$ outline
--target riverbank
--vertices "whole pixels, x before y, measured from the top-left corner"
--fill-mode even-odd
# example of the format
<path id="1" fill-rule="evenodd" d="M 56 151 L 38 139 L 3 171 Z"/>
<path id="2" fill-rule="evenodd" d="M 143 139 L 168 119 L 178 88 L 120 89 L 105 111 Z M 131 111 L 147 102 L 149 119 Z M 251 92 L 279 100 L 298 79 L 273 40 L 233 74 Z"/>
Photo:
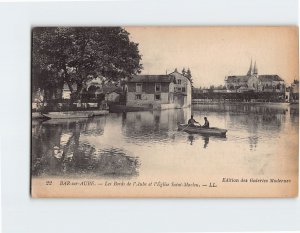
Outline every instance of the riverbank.
<path id="1" fill-rule="evenodd" d="M 221 100 L 203 99 L 192 99 L 192 104 L 294 104 L 292 103 L 287 102 L 265 101 L 254 100 L 250 101 L 237 101 Z"/>
<path id="2" fill-rule="evenodd" d="M 107 110 L 84 110 L 86 111 L 80 110 L 82 111 L 69 111 L 51 112 L 44 113 L 38 112 L 32 112 L 32 119 L 44 119 L 42 118 L 49 119 L 62 119 L 81 118 L 88 118 L 96 116 L 99 116 L 106 115 L 110 112 Z"/>
<path id="3" fill-rule="evenodd" d="M 105 115 L 109 113 L 137 112 L 149 111 L 158 110 L 165 110 L 163 109 L 155 109 L 148 107 L 135 107 L 123 105 L 110 105 L 109 110 L 84 110 L 72 111 L 50 112 L 44 115 L 40 112 L 32 112 L 32 119 L 47 119 L 47 114 L 49 115 L 48 118 L 78 118 L 78 117 L 82 118 L 95 116 L 100 115 Z M 197 109 L 197 106 L 207 106 L 210 110 L 214 110 L 213 106 L 222 106 L 226 107 L 225 109 L 221 108 L 221 109 L 235 112 L 237 109 L 231 107 L 237 106 L 240 110 L 241 106 L 247 107 L 256 107 L 254 106 L 263 107 L 269 107 L 273 108 L 286 109 L 289 107 L 292 109 L 299 109 L 299 104 L 268 102 L 219 102 L 203 102 L 193 103 L 192 105 L 194 109 Z"/>

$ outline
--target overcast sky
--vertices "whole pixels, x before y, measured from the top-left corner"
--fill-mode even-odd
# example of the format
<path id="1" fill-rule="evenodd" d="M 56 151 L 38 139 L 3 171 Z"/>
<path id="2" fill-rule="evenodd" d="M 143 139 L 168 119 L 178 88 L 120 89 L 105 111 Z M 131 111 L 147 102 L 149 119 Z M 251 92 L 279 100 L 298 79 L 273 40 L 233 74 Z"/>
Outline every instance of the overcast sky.
<path id="1" fill-rule="evenodd" d="M 130 33 L 130 39 L 138 43 L 140 52 L 142 55 L 142 63 L 144 68 L 141 74 L 165 74 L 167 70 L 170 73 L 177 67 L 180 73 L 183 67 L 191 69 L 195 87 L 224 84 L 224 78 L 228 75 L 245 75 L 249 68 L 251 59 L 256 62 L 259 74 L 277 74 L 289 83 L 298 78 L 298 40 L 296 27 L 128 27 L 124 28 Z"/>

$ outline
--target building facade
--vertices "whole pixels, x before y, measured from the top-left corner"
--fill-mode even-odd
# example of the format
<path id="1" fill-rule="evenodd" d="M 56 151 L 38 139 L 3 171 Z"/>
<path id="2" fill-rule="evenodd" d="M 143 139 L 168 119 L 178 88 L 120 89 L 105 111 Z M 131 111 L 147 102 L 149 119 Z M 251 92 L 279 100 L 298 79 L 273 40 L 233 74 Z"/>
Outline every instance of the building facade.
<path id="1" fill-rule="evenodd" d="M 294 82 L 290 85 L 289 90 L 289 102 L 292 103 L 299 103 L 299 80 L 294 80 Z"/>
<path id="2" fill-rule="evenodd" d="M 169 74 L 175 78 L 174 91 L 174 101 L 175 103 L 179 103 L 180 106 L 186 107 L 191 105 L 192 99 L 192 87 L 191 80 L 187 77 L 176 71 L 173 72 Z"/>
<path id="3" fill-rule="evenodd" d="M 246 75 L 237 75 L 229 76 L 225 77 L 225 86 L 229 93 L 230 92 L 246 92 L 250 91 L 259 92 L 269 92 L 284 93 L 285 91 L 285 81 L 276 74 L 272 75 L 266 74 L 268 75 L 258 75 L 258 70 L 255 62 L 253 68 L 252 65 L 252 60 L 248 71 Z"/>
<path id="4" fill-rule="evenodd" d="M 126 105 L 134 107 L 144 107 L 156 109 L 179 108 L 187 107 L 191 105 L 191 81 L 186 77 L 176 71 L 166 75 L 136 75 L 131 79 L 127 81 L 126 88 Z"/>

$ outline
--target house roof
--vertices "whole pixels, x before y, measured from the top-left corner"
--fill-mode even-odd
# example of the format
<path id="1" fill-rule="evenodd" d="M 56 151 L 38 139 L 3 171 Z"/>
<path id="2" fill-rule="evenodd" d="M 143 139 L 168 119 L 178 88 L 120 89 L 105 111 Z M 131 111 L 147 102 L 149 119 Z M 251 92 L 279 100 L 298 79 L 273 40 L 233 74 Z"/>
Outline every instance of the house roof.
<path id="1" fill-rule="evenodd" d="M 259 77 L 258 77 L 260 81 L 264 82 L 273 81 L 283 81 L 283 79 L 282 79 L 277 75 L 259 75 Z"/>
<path id="2" fill-rule="evenodd" d="M 122 88 L 118 87 L 115 85 L 110 83 L 110 84 L 103 85 L 102 89 L 103 93 L 110 93 L 115 92 L 117 93 L 122 91 Z"/>
<path id="3" fill-rule="evenodd" d="M 134 75 L 133 78 L 126 82 L 131 83 L 140 83 L 138 82 L 145 83 L 151 83 L 155 82 L 160 83 L 164 82 L 165 83 L 169 83 L 174 82 L 174 77 L 170 75 Z"/>
<path id="4" fill-rule="evenodd" d="M 227 82 L 247 82 L 250 77 L 251 76 L 247 76 L 243 75 L 244 76 L 228 76 L 227 78 Z"/>
<path id="5" fill-rule="evenodd" d="M 168 75 L 171 75 L 177 77 L 175 76 L 180 76 L 187 79 L 191 82 L 191 79 L 186 76 L 185 76 L 177 71 L 174 71 Z"/>

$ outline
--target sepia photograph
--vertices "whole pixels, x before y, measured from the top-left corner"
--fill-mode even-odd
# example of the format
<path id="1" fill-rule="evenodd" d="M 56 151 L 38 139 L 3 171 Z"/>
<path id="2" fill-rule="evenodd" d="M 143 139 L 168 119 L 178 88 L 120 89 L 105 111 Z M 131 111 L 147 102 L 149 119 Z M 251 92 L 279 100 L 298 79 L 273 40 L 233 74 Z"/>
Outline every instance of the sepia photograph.
<path id="1" fill-rule="evenodd" d="M 35 198 L 54 197 L 125 197 L 298 197 L 299 93 L 298 27 L 294 26 L 180 26 L 61 27 L 33 27 L 31 31 L 31 179 L 31 196 Z"/>

